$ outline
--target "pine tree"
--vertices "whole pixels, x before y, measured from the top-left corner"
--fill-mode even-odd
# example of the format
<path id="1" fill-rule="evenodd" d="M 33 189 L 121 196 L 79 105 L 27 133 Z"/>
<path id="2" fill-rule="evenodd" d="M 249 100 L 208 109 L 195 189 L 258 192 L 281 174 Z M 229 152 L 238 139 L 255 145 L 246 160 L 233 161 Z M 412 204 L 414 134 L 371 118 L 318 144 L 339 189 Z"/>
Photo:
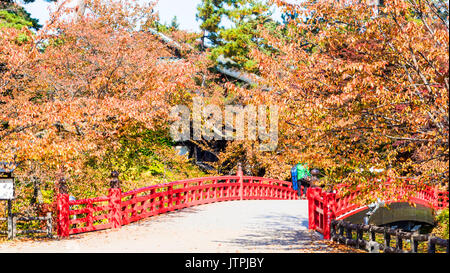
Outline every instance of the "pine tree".
<path id="1" fill-rule="evenodd" d="M 40 29 L 43 26 L 39 24 L 37 19 L 31 17 L 31 14 L 26 11 L 25 8 L 19 5 L 13 0 L 0 0 L 0 27 L 11 27 L 15 28 L 20 29 L 24 27 L 32 28 L 36 30 Z M 36 0 L 22 0 L 21 2 L 25 4 L 31 3 Z M 57 0 L 44 0 L 49 2 L 53 2 Z"/>
<path id="2" fill-rule="evenodd" d="M 179 29 L 179 25 L 177 16 L 174 16 L 171 21 L 170 26 L 171 29 L 173 30 L 177 30 Z"/>
<path id="3" fill-rule="evenodd" d="M 263 24 L 274 23 L 270 18 L 271 13 L 269 5 L 262 1 L 256 0 L 203 0 L 198 9 L 197 20 L 201 21 L 200 27 L 205 34 L 203 39 L 205 44 L 207 39 L 210 45 L 213 47 L 211 57 L 215 60 L 222 56 L 231 60 L 234 65 L 245 70 L 254 72 L 256 71 L 257 63 L 249 57 L 249 53 L 252 46 L 260 46 L 264 43 L 258 34 L 258 26 Z"/>

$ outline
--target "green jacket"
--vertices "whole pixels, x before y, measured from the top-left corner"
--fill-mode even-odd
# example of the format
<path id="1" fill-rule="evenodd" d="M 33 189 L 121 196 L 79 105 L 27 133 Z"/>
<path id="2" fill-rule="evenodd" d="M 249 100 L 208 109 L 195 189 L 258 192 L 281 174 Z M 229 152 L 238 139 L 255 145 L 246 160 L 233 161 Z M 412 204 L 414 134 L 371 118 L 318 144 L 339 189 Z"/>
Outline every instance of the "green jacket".
<path id="1" fill-rule="evenodd" d="M 300 163 L 296 165 L 297 167 L 297 179 L 299 180 L 311 175 L 309 170 L 308 165 L 307 163 Z"/>

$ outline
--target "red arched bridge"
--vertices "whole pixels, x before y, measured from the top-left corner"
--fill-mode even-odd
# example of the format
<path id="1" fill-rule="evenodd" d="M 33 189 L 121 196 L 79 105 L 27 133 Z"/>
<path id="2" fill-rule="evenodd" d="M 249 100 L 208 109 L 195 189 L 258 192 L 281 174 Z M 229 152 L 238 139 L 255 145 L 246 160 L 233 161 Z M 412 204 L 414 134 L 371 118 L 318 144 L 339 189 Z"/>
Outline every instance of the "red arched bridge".
<path id="1" fill-rule="evenodd" d="M 357 188 L 353 190 L 349 189 L 344 186 L 340 185 L 335 192 L 328 192 L 324 191 L 320 188 L 313 188 L 308 190 L 308 206 L 309 228 L 316 230 L 323 234 L 325 239 L 330 239 L 330 235 L 331 221 L 334 219 L 338 220 L 349 219 L 353 216 L 368 210 L 368 206 L 359 204 L 356 200 L 361 193 L 361 188 Z M 391 194 L 387 194 L 381 197 L 385 204 L 406 203 L 412 203 L 416 206 L 427 208 L 434 210 L 439 210 L 449 206 L 449 202 L 448 191 L 442 191 L 434 187 L 425 186 L 418 190 L 412 185 L 395 185 L 389 181 L 382 185 L 388 189 Z M 406 215 L 403 219 L 396 220 L 417 220 L 410 215 Z"/>
<path id="2" fill-rule="evenodd" d="M 57 200 L 57 231 L 59 236 L 64 237 L 74 234 L 120 227 L 145 218 L 172 211 L 194 206 L 216 202 L 240 200 L 298 200 L 297 192 L 292 188 L 292 183 L 268 178 L 243 176 L 242 171 L 238 171 L 238 175 L 196 178 L 146 187 L 123 193 L 118 184 L 117 174 L 111 182 L 111 187 L 107 196 L 78 200 L 69 200 L 69 195 L 65 187 L 61 187 Z M 330 232 L 331 220 L 345 218 L 368 208 L 353 202 L 359 193 L 358 189 L 347 194 L 323 192 L 321 188 L 310 188 L 308 192 L 308 228 L 322 233 L 325 239 L 330 239 Z M 448 192 L 439 191 L 435 188 L 427 187 L 409 197 L 410 202 L 423 205 L 433 209 L 440 209 L 448 206 Z M 399 189 L 399 199 L 401 199 L 402 191 L 408 190 L 407 188 Z M 393 199 L 386 202 L 397 202 Z"/>

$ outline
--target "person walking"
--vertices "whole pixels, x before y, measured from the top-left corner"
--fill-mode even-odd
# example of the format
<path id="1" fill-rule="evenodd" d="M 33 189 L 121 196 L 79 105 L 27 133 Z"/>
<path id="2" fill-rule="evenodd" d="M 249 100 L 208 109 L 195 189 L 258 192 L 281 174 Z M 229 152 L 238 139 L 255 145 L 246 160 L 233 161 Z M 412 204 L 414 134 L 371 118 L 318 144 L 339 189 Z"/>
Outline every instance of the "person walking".
<path id="1" fill-rule="evenodd" d="M 294 165 L 291 169 L 291 174 L 292 186 L 294 190 L 298 192 L 298 196 L 300 197 L 301 193 L 299 189 L 298 181 L 297 166 L 298 165 Z"/>
<path id="2" fill-rule="evenodd" d="M 307 189 L 309 188 L 310 184 L 309 178 L 311 177 L 307 163 L 300 163 L 296 165 L 297 170 L 297 174 L 298 186 L 299 197 L 304 198 L 306 198 Z M 302 191 L 303 188 L 303 193 Z"/>
<path id="3" fill-rule="evenodd" d="M 309 171 L 307 163 L 298 163 L 291 168 L 291 174 L 292 186 L 294 190 L 298 192 L 298 196 L 302 198 L 306 197 L 306 193 L 307 189 L 310 185 L 309 177 L 311 176 L 311 175 Z M 302 195 L 302 191 L 303 189 L 303 193 Z"/>

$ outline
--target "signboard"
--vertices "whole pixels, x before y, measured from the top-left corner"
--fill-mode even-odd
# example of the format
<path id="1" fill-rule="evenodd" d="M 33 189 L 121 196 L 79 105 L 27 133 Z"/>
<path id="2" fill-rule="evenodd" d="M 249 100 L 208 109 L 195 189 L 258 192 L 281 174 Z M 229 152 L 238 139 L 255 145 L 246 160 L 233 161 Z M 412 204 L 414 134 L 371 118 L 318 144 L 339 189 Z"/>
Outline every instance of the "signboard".
<path id="1" fill-rule="evenodd" d="M 14 178 L 1 178 L 0 176 L 0 200 L 13 200 L 14 198 Z"/>

